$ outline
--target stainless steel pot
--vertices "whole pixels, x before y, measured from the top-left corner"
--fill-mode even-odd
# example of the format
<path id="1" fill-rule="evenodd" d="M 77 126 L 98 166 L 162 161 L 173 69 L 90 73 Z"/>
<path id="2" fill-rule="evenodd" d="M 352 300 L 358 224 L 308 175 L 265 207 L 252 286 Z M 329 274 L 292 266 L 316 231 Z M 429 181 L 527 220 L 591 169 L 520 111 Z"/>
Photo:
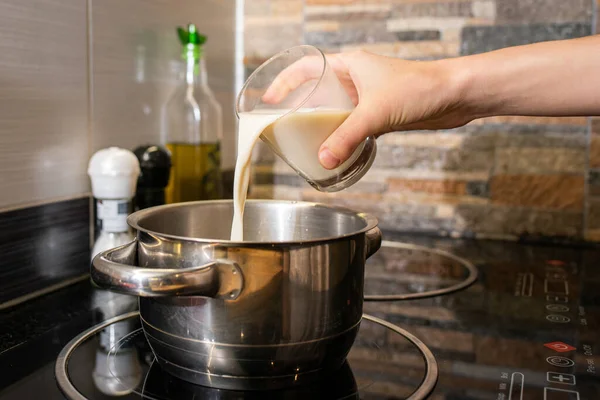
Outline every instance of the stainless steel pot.
<path id="1" fill-rule="evenodd" d="M 365 259 L 380 249 L 381 235 L 375 218 L 343 208 L 300 202 L 254 200 L 246 203 L 244 242 L 229 242 L 233 206 L 231 201 L 190 202 L 156 207 L 136 212 L 128 218 L 129 225 L 137 231 L 137 239 L 130 244 L 99 254 L 92 262 L 92 279 L 99 287 L 140 296 L 140 313 L 144 332 L 161 367 L 181 379 L 208 386 L 229 389 L 272 389 L 303 383 L 326 371 L 334 370 L 342 365 L 357 333 L 362 315 Z"/>

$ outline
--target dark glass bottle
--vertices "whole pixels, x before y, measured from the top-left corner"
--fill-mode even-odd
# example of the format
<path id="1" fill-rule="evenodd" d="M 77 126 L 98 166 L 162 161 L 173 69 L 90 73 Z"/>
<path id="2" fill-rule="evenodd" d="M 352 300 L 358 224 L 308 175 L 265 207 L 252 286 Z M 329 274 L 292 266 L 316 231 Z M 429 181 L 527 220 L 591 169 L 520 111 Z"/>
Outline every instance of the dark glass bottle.
<path id="1" fill-rule="evenodd" d="M 165 190 L 168 185 L 169 181 L 171 166 L 171 158 L 169 152 L 161 146 L 151 145 L 144 145 L 135 149 L 134 153 L 139 161 L 141 173 L 138 179 L 135 201 L 135 209 L 138 210 L 159 205 L 165 204 Z"/>

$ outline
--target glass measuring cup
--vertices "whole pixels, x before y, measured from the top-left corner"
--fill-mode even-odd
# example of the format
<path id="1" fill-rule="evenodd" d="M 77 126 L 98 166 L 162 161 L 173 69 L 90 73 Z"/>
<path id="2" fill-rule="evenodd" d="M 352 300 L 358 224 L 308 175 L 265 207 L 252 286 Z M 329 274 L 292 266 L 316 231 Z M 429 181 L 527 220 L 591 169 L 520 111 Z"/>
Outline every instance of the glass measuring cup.
<path id="1" fill-rule="evenodd" d="M 332 192 L 342 190 L 356 183 L 370 169 L 376 154 L 376 141 L 374 137 L 369 137 L 359 145 L 349 159 L 334 169 L 329 170 L 321 166 L 318 157 L 319 148 L 329 135 L 335 131 L 352 111 L 355 106 L 321 51 L 315 47 L 307 45 L 301 45 L 282 51 L 265 62 L 251 74 L 243 86 L 236 103 L 236 113 L 242 126 L 246 118 L 263 119 L 265 127 L 260 137 L 271 149 L 312 186 L 322 192 Z M 272 85 L 282 89 L 275 98 L 271 96 L 265 102 L 265 94 Z"/>

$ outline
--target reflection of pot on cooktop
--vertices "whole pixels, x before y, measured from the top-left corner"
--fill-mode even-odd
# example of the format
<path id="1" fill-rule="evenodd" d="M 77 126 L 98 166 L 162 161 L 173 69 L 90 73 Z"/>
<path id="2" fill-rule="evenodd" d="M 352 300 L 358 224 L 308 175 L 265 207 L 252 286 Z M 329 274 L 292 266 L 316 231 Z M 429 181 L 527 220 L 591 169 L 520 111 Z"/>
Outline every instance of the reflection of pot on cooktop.
<path id="1" fill-rule="evenodd" d="M 332 374 L 318 381 L 303 386 L 286 389 L 266 391 L 230 391 L 192 384 L 177 378 L 162 370 L 158 364 L 154 361 L 148 373 L 141 393 L 143 398 L 152 399 L 204 399 L 219 400 L 268 399 L 303 400 L 307 399 L 318 400 L 345 399 L 351 400 L 360 398 L 358 394 L 356 381 L 349 365 L 346 361 L 341 368 Z"/>

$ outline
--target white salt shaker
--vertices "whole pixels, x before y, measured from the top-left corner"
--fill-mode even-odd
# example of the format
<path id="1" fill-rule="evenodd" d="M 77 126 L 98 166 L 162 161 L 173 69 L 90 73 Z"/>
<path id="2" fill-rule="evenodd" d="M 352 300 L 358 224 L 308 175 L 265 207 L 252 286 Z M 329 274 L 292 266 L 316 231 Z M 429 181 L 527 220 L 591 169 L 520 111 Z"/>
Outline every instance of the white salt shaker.
<path id="1" fill-rule="evenodd" d="M 127 224 L 127 217 L 131 208 L 132 201 L 135 196 L 137 181 L 140 171 L 139 161 L 132 151 L 116 147 L 111 147 L 97 151 L 90 160 L 88 168 L 88 174 L 91 179 L 93 196 L 97 201 L 96 207 L 97 215 L 101 225 L 101 232 L 96 241 L 92 253 L 92 258 L 100 252 L 128 243 L 134 239 Z"/>
<path id="2" fill-rule="evenodd" d="M 102 229 L 92 249 L 92 258 L 99 253 L 131 242 L 134 238 L 127 223 L 127 217 L 132 207 L 132 201 L 135 196 L 138 177 L 140 173 L 139 161 L 132 151 L 116 147 L 111 147 L 97 151 L 89 161 L 88 174 L 91 179 L 93 196 L 97 200 L 96 205 L 97 215 Z M 137 387 L 142 378 L 142 371 L 135 348 L 116 353 L 112 360 L 112 368 L 109 368 L 109 351 L 115 347 L 120 340 L 134 329 L 133 320 L 129 319 L 122 322 L 110 325 L 101 332 L 95 359 L 95 365 L 92 375 L 95 386 L 102 393 L 112 396 L 123 395 L 125 389 Z M 100 310 L 105 318 L 136 310 L 138 298 L 97 289 L 93 295 L 93 305 Z M 122 386 L 127 383 L 127 388 Z"/>

